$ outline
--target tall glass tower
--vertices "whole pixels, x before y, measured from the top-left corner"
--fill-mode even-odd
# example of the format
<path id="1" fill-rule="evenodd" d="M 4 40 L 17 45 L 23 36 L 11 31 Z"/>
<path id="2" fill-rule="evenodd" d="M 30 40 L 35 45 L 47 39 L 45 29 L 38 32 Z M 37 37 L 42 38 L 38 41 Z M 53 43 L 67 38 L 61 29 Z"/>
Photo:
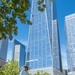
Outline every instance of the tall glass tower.
<path id="1" fill-rule="evenodd" d="M 58 22 L 57 15 L 56 4 L 56 0 L 53 0 L 53 14 L 52 27 L 52 52 L 53 56 L 52 54 L 53 58 L 53 66 L 58 69 L 62 71 L 62 62 L 61 59 L 62 61 L 61 56 L 60 43 L 59 35 Z"/>
<path id="2" fill-rule="evenodd" d="M 55 0 L 53 1 L 48 0 L 44 0 L 44 4 L 46 5 L 46 8 L 44 12 L 42 12 L 38 11 L 38 3 L 37 5 L 38 0 L 32 0 L 31 15 L 30 19 L 32 23 L 32 26 L 30 26 L 29 31 L 28 47 L 27 52 L 28 50 L 28 55 L 29 57 L 27 59 L 27 65 L 28 65 L 30 69 L 38 69 L 42 68 L 53 67 L 59 70 L 61 70 L 61 60 L 60 56 L 61 58 L 59 43 L 58 31 L 57 20 L 55 6 Z"/>
<path id="3" fill-rule="evenodd" d="M 6 62 L 7 58 L 8 45 L 8 38 L 0 40 L 0 67 L 3 67 Z"/>
<path id="4" fill-rule="evenodd" d="M 69 15 L 65 17 L 65 24 L 66 32 L 67 46 L 67 55 L 68 59 L 67 57 L 68 61 L 68 71 L 71 72 L 75 71 L 75 13 L 70 15 Z M 75 75 L 75 73 L 73 74 L 70 75 Z"/>
<path id="5" fill-rule="evenodd" d="M 4 60 L 5 62 L 7 60 L 7 56 L 8 46 L 8 39 L 9 38 L 0 40 L 0 58 Z"/>
<path id="6" fill-rule="evenodd" d="M 22 67 L 25 65 L 26 57 L 26 55 L 25 46 L 18 41 L 16 40 L 14 40 L 14 46 L 13 55 L 13 59 L 17 61 L 18 61 L 19 66 Z"/>

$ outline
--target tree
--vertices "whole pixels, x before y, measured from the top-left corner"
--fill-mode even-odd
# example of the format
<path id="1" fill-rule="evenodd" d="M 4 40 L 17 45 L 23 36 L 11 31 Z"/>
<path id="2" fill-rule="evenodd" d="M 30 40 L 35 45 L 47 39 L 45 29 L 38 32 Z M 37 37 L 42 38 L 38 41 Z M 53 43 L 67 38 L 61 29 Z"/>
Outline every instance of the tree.
<path id="1" fill-rule="evenodd" d="M 44 1 L 46 0 L 38 0 L 37 5 L 38 3 L 38 10 L 42 12 L 45 10 L 46 6 L 44 3 L 46 3 Z M 50 0 L 51 3 L 53 0 Z"/>
<path id="2" fill-rule="evenodd" d="M 38 0 L 37 4 L 38 2 L 38 10 L 42 12 L 45 10 L 46 6 L 44 3 L 44 0 Z"/>
<path id="3" fill-rule="evenodd" d="M 4 39 L 2 38 L 6 39 L 7 35 L 11 41 L 13 37 L 13 33 L 15 35 L 17 35 L 17 31 L 18 27 L 16 26 L 17 22 L 16 18 L 17 20 L 17 18 L 20 19 L 20 20 L 22 23 L 31 25 L 33 23 L 31 22 L 27 19 L 27 17 L 26 13 L 29 9 L 31 4 L 30 5 L 30 0 L 0 0 L 0 39 Z M 38 0 L 37 5 L 38 3 L 38 10 L 42 12 L 45 10 L 46 6 L 44 3 L 44 0 Z M 49 0 L 51 1 L 53 0 Z"/>
<path id="4" fill-rule="evenodd" d="M 38 72 L 34 75 L 50 75 L 50 74 L 41 70 L 37 71 Z"/>
<path id="5" fill-rule="evenodd" d="M 0 70 L 0 75 L 3 75 L 3 72 L 1 67 Z"/>
<path id="6" fill-rule="evenodd" d="M 18 65 L 18 62 L 14 61 L 7 61 L 9 62 L 4 65 L 4 70 L 0 69 L 0 75 L 19 75 L 20 73 L 20 69 Z"/>
<path id="7" fill-rule="evenodd" d="M 17 35 L 17 31 L 18 27 L 16 26 L 17 22 L 16 18 L 20 19 L 21 22 L 25 24 L 31 24 L 31 23 L 28 19 L 27 21 L 27 17 L 26 13 L 28 10 L 30 6 L 30 1 L 28 0 L 0 0 L 0 39 L 4 39 L 3 38 L 5 39 L 7 35 L 8 36 L 10 40 L 14 37 L 12 36 L 13 34 Z"/>

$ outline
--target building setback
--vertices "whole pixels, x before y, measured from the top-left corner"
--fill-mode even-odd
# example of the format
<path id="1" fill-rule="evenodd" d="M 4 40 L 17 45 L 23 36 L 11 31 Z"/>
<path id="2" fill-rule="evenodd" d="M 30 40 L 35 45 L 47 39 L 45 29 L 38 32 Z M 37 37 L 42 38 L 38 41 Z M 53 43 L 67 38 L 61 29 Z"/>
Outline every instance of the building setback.
<path id="1" fill-rule="evenodd" d="M 18 61 L 18 63 L 21 68 L 25 65 L 26 53 L 25 49 L 27 48 L 23 45 L 23 44 L 16 40 L 14 40 L 14 46 L 13 55 L 13 59 L 17 61 Z"/>
<path id="2" fill-rule="evenodd" d="M 66 32 L 67 46 L 67 57 L 68 61 L 67 59 L 68 63 L 68 74 L 71 75 L 75 75 L 75 13 L 70 15 L 69 15 L 65 17 L 65 26 Z"/>

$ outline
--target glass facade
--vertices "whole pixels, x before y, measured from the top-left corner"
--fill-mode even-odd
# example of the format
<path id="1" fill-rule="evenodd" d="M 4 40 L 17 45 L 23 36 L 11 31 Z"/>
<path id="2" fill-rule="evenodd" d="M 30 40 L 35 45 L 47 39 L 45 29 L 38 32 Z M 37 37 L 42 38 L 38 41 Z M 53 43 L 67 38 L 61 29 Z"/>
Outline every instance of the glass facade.
<path id="1" fill-rule="evenodd" d="M 5 62 L 4 60 L 0 58 L 0 68 L 1 68 L 6 64 L 6 60 Z"/>
<path id="2" fill-rule="evenodd" d="M 38 6 L 37 4 L 38 0 L 32 0 L 31 15 L 30 19 L 32 23 L 32 26 L 30 26 L 29 31 L 28 47 L 27 52 L 28 50 L 28 55 L 29 57 L 27 59 L 27 66 L 28 64 L 29 68 L 34 69 L 48 67 L 50 67 L 54 65 L 58 65 L 53 67 L 56 67 L 54 68 L 60 69 L 60 65 L 59 54 L 59 50 L 58 50 L 59 48 L 53 51 L 57 52 L 58 56 L 58 57 L 54 59 L 54 61 L 55 59 L 57 64 L 54 64 L 53 62 L 53 57 L 52 42 L 52 35 L 54 35 L 52 32 L 52 26 L 53 22 L 52 24 L 53 18 L 53 2 L 50 2 L 50 0 L 45 0 L 45 2 L 44 2 L 46 6 L 46 8 L 44 12 L 42 12 L 38 11 Z M 55 39 L 55 40 L 59 38 L 58 37 L 56 38 Z"/>
<path id="3" fill-rule="evenodd" d="M 61 61 L 62 63 L 61 58 L 60 46 L 59 39 L 58 28 L 57 23 L 57 19 L 56 19 L 51 22 L 53 22 L 52 29 L 52 48 L 53 60 L 53 66 L 56 68 L 61 70 L 62 72 L 62 65 Z"/>
<path id="4" fill-rule="evenodd" d="M 0 40 L 0 49 L 1 51 L 2 44 L 2 40 Z"/>
<path id="5" fill-rule="evenodd" d="M 56 4 L 56 0 L 53 0 L 53 14 L 52 27 L 52 47 L 53 61 L 53 66 L 56 68 L 61 70 L 62 72 L 62 61 L 60 60 L 62 60 L 61 57 L 60 43 L 59 34 L 58 22 L 57 13 Z"/>
<path id="6" fill-rule="evenodd" d="M 7 58 L 8 45 L 8 39 L 3 39 L 1 40 L 0 41 L 0 58 L 4 60 L 5 62 Z"/>
<path id="7" fill-rule="evenodd" d="M 67 46 L 67 52 L 68 66 L 68 71 L 75 71 L 75 14 L 71 14 L 73 15 L 66 16 L 65 19 L 65 24 L 66 32 Z"/>
<path id="8" fill-rule="evenodd" d="M 22 67 L 25 65 L 26 56 L 25 47 L 25 46 L 16 40 L 14 40 L 14 48 L 13 52 L 14 50 L 13 55 L 13 59 L 17 61 L 18 61 L 19 66 Z"/>

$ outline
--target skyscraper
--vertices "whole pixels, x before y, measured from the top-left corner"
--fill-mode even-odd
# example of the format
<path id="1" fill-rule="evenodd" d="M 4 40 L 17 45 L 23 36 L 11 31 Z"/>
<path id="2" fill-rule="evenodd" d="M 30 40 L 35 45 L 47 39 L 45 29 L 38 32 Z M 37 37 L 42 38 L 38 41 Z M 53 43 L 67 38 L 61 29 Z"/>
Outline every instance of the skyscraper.
<path id="1" fill-rule="evenodd" d="M 3 67 L 6 62 L 7 57 L 8 45 L 8 39 L 4 39 L 0 40 L 0 67 Z"/>
<path id="2" fill-rule="evenodd" d="M 60 47 L 59 42 L 58 28 L 57 21 L 56 11 L 55 0 L 50 2 L 50 0 L 44 0 L 44 4 L 46 5 L 46 8 L 44 12 L 42 12 L 38 11 L 38 3 L 37 5 L 38 0 L 32 0 L 31 15 L 30 19 L 33 25 L 31 27 L 30 25 L 29 32 L 28 47 L 28 49 L 27 49 L 29 57 L 27 59 L 27 65 L 29 66 L 30 70 L 30 72 L 35 73 L 35 69 L 36 71 L 39 70 L 44 70 L 49 72 L 50 73 L 52 74 L 50 75 L 62 75 L 59 73 L 62 68 L 61 61 Z"/>
<path id="3" fill-rule="evenodd" d="M 1 40 L 0 41 L 0 58 L 4 60 L 5 62 L 7 58 L 8 45 L 8 39 L 3 39 Z"/>
<path id="4" fill-rule="evenodd" d="M 53 14 L 52 27 L 52 46 L 53 60 L 53 66 L 58 69 L 62 71 L 62 62 L 61 59 L 62 61 L 61 56 L 60 43 L 59 35 L 58 22 L 57 15 L 56 4 L 56 0 L 53 0 Z"/>
<path id="5" fill-rule="evenodd" d="M 69 15 L 65 17 L 65 24 L 66 32 L 67 46 L 67 52 L 68 66 L 68 70 L 70 73 L 69 75 L 74 75 L 72 74 L 71 73 L 72 72 L 73 73 L 74 70 L 75 72 L 75 13 L 70 15 Z M 75 73 L 73 74 L 75 75 Z"/>
<path id="6" fill-rule="evenodd" d="M 14 40 L 14 46 L 13 55 L 13 59 L 17 61 L 18 61 L 19 66 L 22 67 L 25 65 L 26 53 L 25 49 L 27 48 L 23 45 L 23 44 L 16 40 Z"/>
<path id="7" fill-rule="evenodd" d="M 4 61 L 1 57 L 0 59 L 0 68 L 4 66 L 5 63 L 6 65 L 6 61 Z"/>

